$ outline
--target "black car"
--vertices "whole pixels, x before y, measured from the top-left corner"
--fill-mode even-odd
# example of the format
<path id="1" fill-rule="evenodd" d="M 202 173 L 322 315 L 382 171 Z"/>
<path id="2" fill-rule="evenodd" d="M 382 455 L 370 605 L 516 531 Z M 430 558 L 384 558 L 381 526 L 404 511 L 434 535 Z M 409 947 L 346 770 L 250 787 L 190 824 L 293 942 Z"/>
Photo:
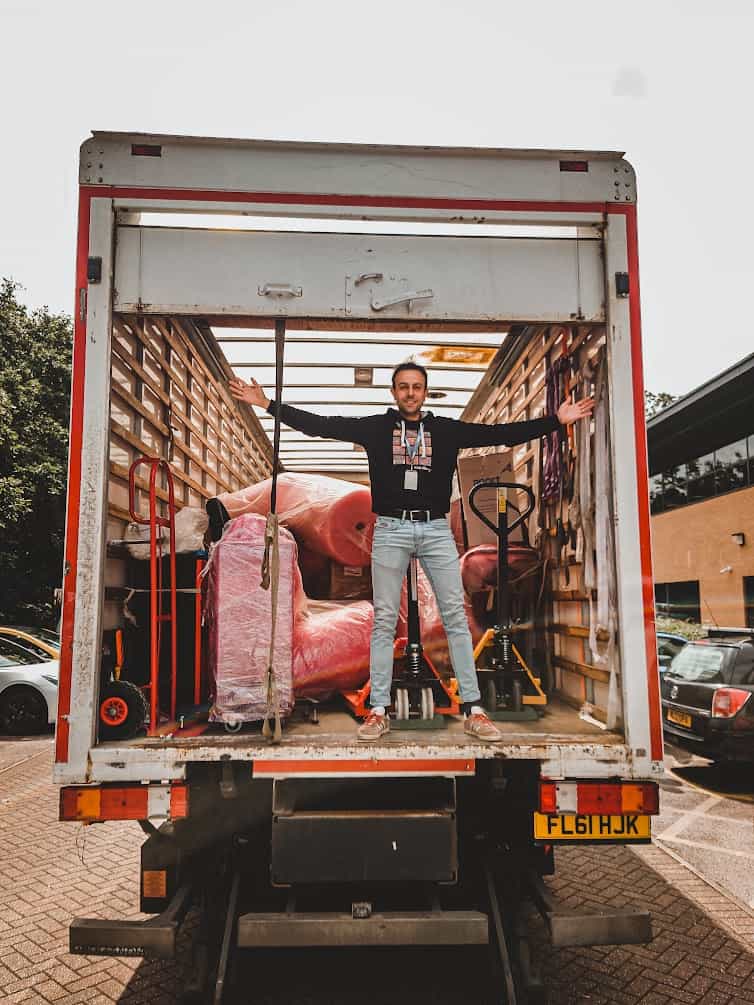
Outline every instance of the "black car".
<path id="1" fill-rule="evenodd" d="M 722 631 L 712 632 L 708 638 L 690 642 L 678 652 L 661 679 L 661 694 L 664 732 L 672 743 L 714 760 L 754 761 L 754 631 L 727 634 Z"/>

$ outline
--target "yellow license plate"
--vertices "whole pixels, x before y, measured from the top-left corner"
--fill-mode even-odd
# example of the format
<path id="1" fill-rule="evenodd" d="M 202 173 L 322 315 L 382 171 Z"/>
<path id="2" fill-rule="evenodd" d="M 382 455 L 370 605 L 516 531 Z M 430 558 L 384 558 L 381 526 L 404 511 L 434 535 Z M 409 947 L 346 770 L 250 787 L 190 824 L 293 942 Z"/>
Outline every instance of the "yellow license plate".
<path id="1" fill-rule="evenodd" d="M 677 711 L 672 709 L 667 709 L 667 720 L 683 727 L 687 728 L 691 728 L 692 724 L 692 716 L 689 714 Z"/>
<path id="2" fill-rule="evenodd" d="M 548 843 L 582 841 L 593 842 L 597 841 L 620 842 L 648 842 L 651 838 L 651 816 L 638 814 L 606 815 L 565 814 L 553 815 L 534 812 L 534 836 L 536 841 Z"/>

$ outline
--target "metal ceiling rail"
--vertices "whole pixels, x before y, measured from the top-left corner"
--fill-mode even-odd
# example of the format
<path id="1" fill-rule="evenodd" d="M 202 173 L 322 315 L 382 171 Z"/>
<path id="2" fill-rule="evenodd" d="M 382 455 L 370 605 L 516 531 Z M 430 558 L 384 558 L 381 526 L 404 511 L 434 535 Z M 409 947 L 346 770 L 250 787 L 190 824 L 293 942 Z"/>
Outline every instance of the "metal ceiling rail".
<path id="1" fill-rule="evenodd" d="M 319 398 L 314 400 L 307 398 L 292 398 L 286 397 L 283 404 L 296 406 L 301 405 L 353 405 L 360 408 L 381 408 L 385 402 L 354 398 L 330 398 L 326 401 L 321 401 Z M 436 408 L 458 408 L 462 411 L 466 406 L 465 402 L 461 405 L 448 401 L 440 401 L 436 402 L 432 401 L 430 405 L 427 405 L 427 410 L 432 411 Z"/>
<path id="2" fill-rule="evenodd" d="M 328 390 L 335 389 L 344 390 L 348 389 L 361 390 L 371 390 L 378 391 L 391 389 L 392 384 L 362 383 L 321 383 L 317 382 L 309 383 L 293 383 L 285 381 L 284 386 L 285 390 L 296 389 L 310 390 L 317 389 Z M 434 392 L 447 392 L 461 394 L 474 391 L 476 387 L 456 387 L 432 384 L 429 390 L 430 395 Z"/>
<path id="3" fill-rule="evenodd" d="M 286 344 L 321 344 L 330 345 L 341 344 L 361 346 L 369 345 L 396 346 L 403 346 L 426 349 L 447 348 L 453 348 L 471 350 L 487 350 L 499 348 L 499 343 L 492 342 L 484 343 L 475 343 L 467 341 L 426 341 L 404 338 L 392 340 L 377 338 L 370 339 L 368 343 L 362 340 L 340 336 L 330 337 L 319 337 L 286 335 Z M 241 344 L 254 343 L 260 343 L 274 345 L 274 340 L 267 335 L 230 338 L 215 336 L 219 343 Z"/>
<path id="4" fill-rule="evenodd" d="M 346 369 L 363 368 L 392 370 L 393 366 L 389 363 L 381 362 L 292 362 L 286 361 L 283 369 L 296 368 L 331 368 Z M 486 364 L 446 363 L 432 363 L 425 364 L 428 370 L 461 373 L 468 371 L 482 374 L 486 372 L 488 368 Z M 243 361 L 230 363 L 234 369 L 238 367 L 243 368 L 249 367 L 264 368 L 274 370 L 276 364 L 267 362 Z"/>

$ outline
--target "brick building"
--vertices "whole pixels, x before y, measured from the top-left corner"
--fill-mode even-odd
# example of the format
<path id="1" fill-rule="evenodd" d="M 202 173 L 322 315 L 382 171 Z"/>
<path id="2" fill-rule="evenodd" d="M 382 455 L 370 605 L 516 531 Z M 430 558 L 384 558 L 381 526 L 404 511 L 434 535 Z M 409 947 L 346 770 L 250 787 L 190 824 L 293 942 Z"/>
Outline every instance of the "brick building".
<path id="1" fill-rule="evenodd" d="M 659 613 L 724 626 L 754 626 L 754 353 L 653 416 L 647 423 L 656 607 Z"/>

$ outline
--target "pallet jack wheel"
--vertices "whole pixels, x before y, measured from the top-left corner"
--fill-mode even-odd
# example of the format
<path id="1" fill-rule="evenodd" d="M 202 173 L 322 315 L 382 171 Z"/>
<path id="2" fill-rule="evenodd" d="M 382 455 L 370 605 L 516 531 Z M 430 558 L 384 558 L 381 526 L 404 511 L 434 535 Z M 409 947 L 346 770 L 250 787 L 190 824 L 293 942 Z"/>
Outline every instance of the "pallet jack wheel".
<path id="1" fill-rule="evenodd" d="M 426 720 L 430 720 L 434 719 L 435 709 L 434 694 L 431 687 L 426 687 L 422 689 L 421 698 L 421 703 L 422 719 Z"/>
<path id="2" fill-rule="evenodd" d="M 395 707 L 396 719 L 404 721 L 409 719 L 410 715 L 410 705 L 408 691 L 406 688 L 397 688 L 395 696 Z"/>
<path id="3" fill-rule="evenodd" d="M 513 711 L 517 713 L 521 711 L 523 706 L 523 700 L 522 696 L 523 694 L 522 685 L 519 680 L 515 680 L 512 685 L 512 705 Z"/>
<path id="4" fill-rule="evenodd" d="M 118 739 L 131 739 L 142 729 L 147 717 L 148 707 L 142 690 L 134 684 L 123 680 L 111 680 L 103 684 L 100 695 L 98 721 L 98 736 L 99 740 Z"/>
<path id="5" fill-rule="evenodd" d="M 494 679 L 490 679 L 484 684 L 483 695 L 483 703 L 489 714 L 494 714 L 497 710 L 498 702 L 497 689 Z"/>

